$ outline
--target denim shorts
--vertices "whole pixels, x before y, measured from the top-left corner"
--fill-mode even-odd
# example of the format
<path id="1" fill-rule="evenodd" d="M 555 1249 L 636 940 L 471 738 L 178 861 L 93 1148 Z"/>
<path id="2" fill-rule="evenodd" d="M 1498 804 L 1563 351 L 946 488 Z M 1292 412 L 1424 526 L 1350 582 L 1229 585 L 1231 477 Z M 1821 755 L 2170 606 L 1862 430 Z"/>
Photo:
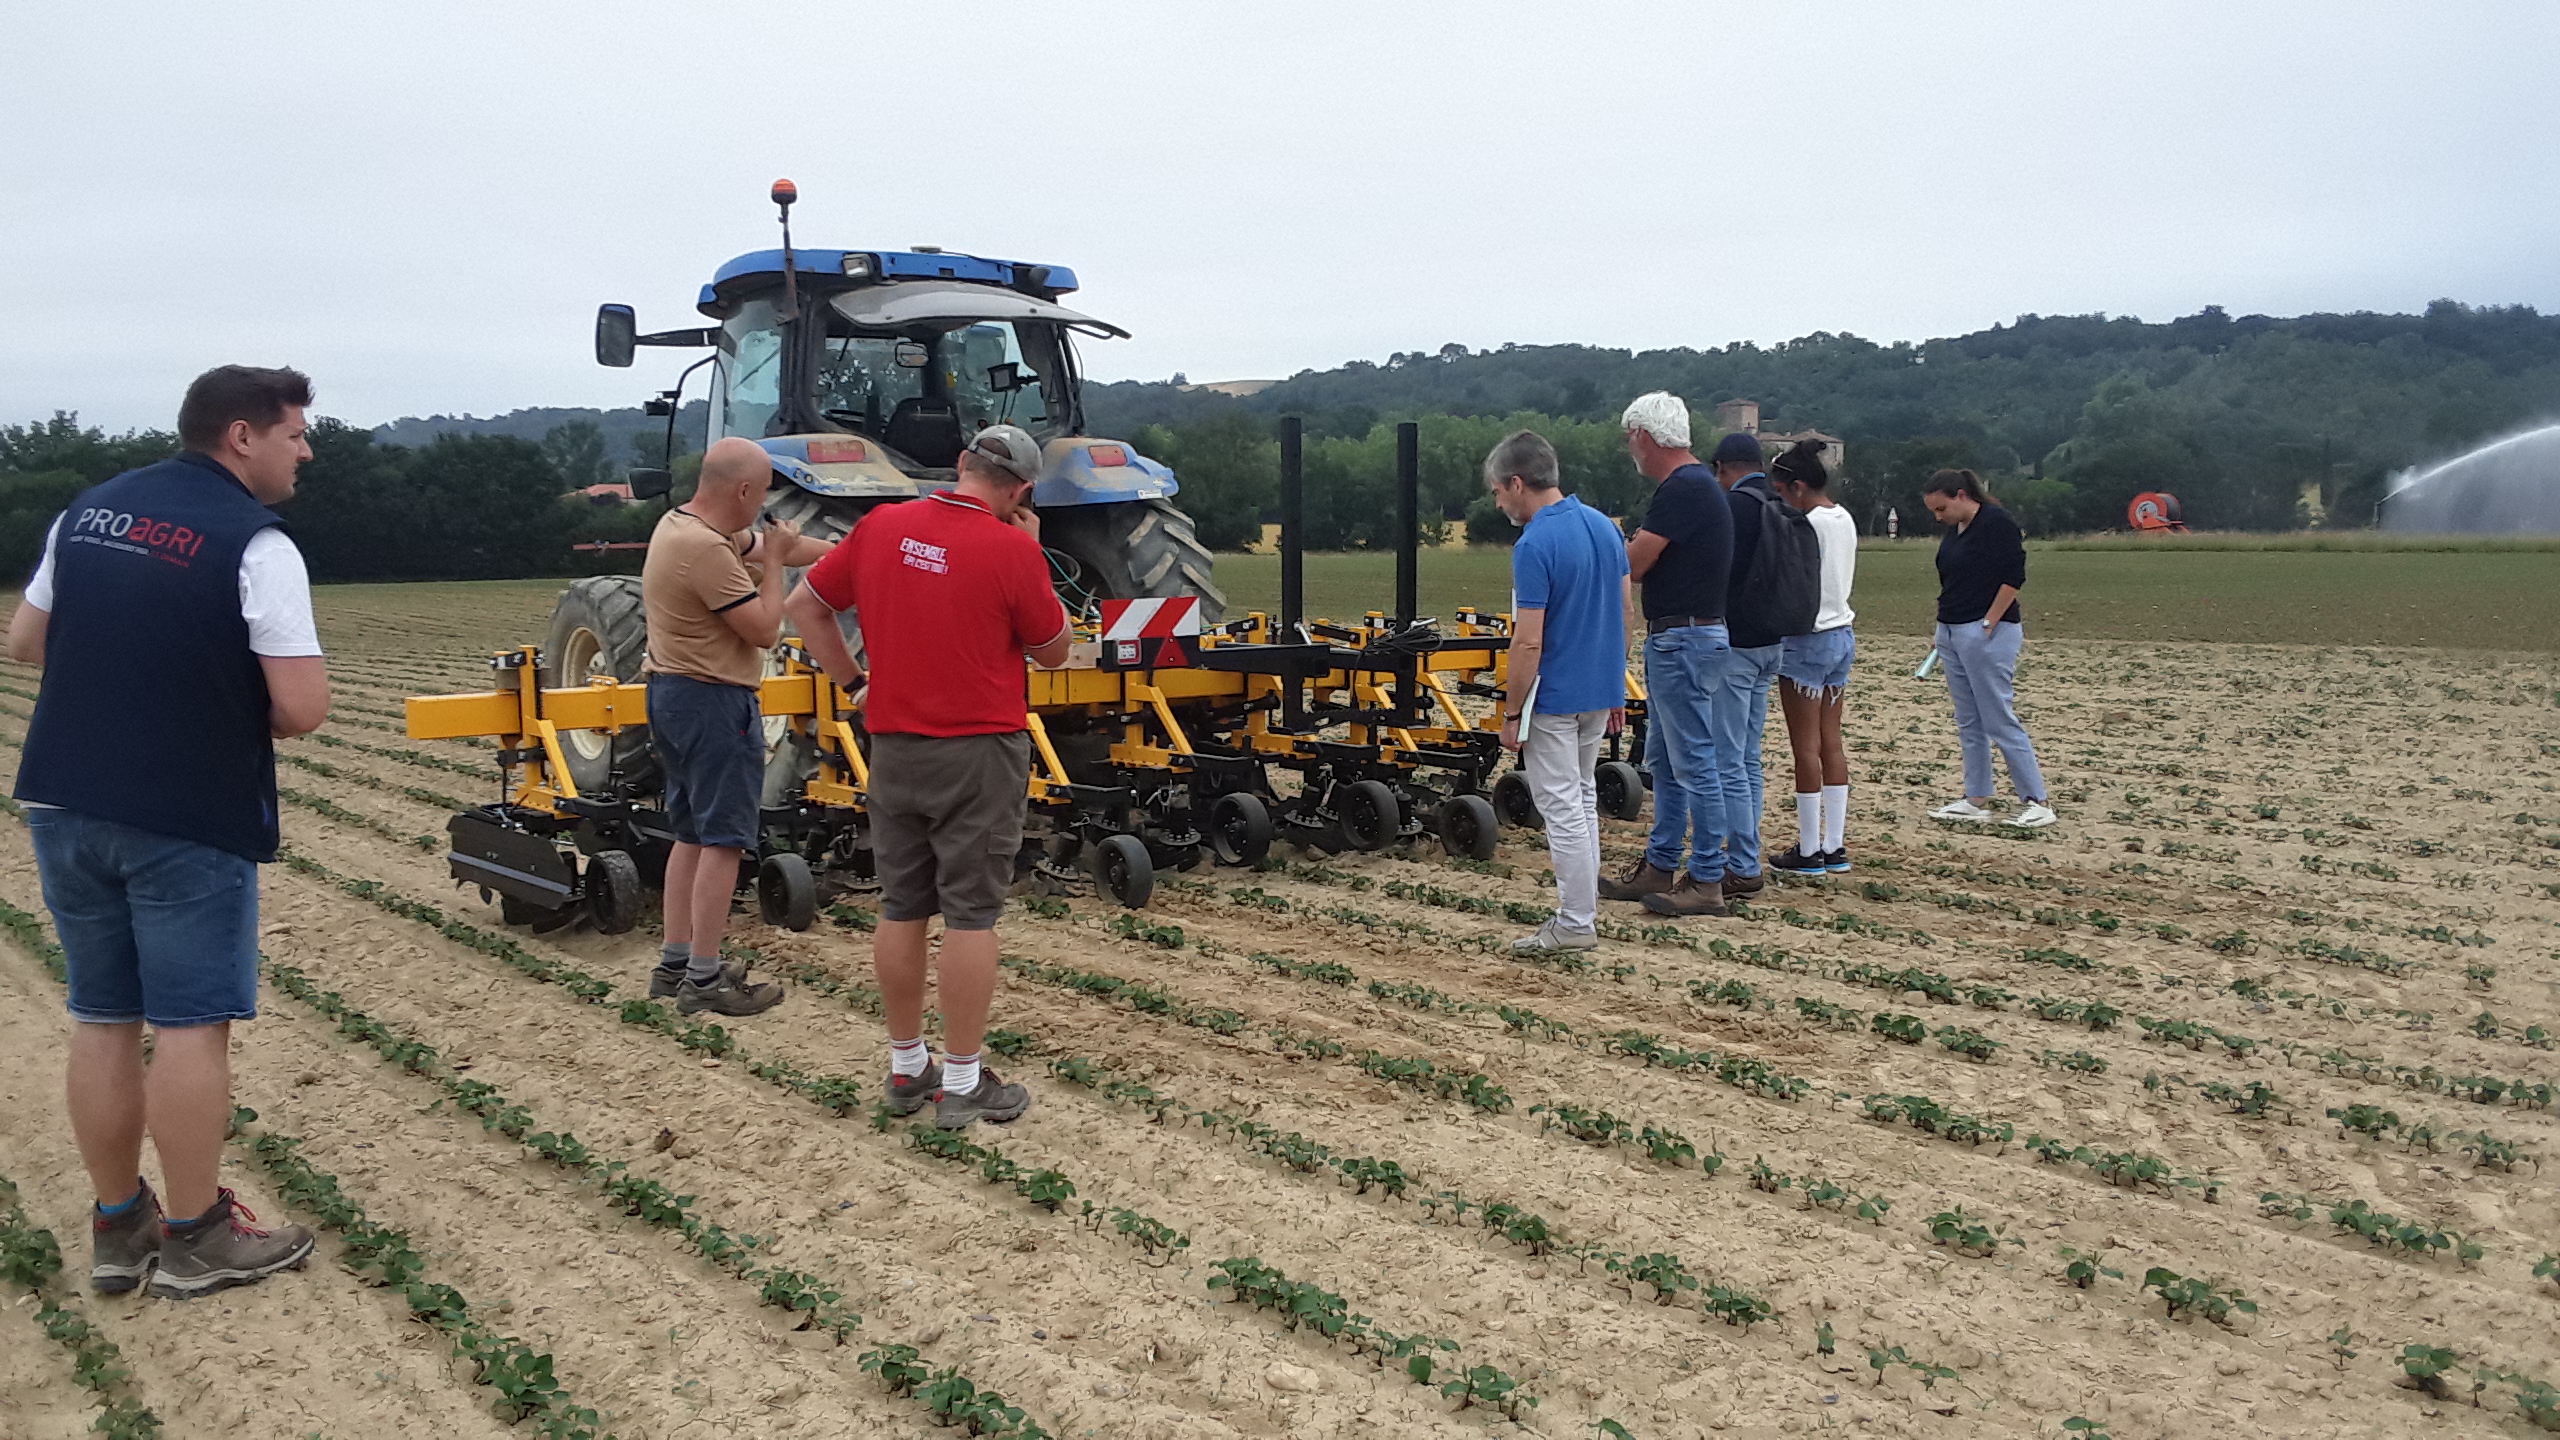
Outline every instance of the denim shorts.
<path id="1" fill-rule="evenodd" d="M 146 1021 L 157 1028 L 182 1028 L 256 1017 L 258 884 L 256 863 L 227 851 L 63 809 L 28 807 L 27 812 L 43 893 L 65 951 L 71 1015 L 81 1022 L 111 1024 Z"/>
<path id="2" fill-rule="evenodd" d="M 750 850 L 757 848 L 765 757 L 759 695 L 756 690 L 679 675 L 651 674 L 647 686 L 650 740 L 664 773 L 664 798 L 669 825 L 680 843 Z"/>
<path id="3" fill-rule="evenodd" d="M 1800 693 L 1818 693 L 1830 697 L 1845 688 L 1855 656 L 1855 639 L 1852 627 L 1842 626 L 1783 639 L 1779 676 Z"/>

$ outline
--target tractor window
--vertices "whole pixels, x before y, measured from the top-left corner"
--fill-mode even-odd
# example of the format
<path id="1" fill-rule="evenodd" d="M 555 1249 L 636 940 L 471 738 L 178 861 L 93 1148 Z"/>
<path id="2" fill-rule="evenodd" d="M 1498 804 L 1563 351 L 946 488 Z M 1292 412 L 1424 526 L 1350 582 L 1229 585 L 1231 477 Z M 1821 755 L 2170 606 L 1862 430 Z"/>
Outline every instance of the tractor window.
<path id="1" fill-rule="evenodd" d="M 1048 412 L 1041 385 L 1044 380 L 1027 360 L 1012 324 L 978 323 L 945 334 L 936 350 L 947 392 L 952 396 L 965 433 L 972 434 L 990 424 L 1012 423 L 1039 435 L 1046 427 Z M 993 389 L 988 372 L 995 365 L 1013 363 L 1023 388 L 1002 392 Z"/>
<path id="2" fill-rule="evenodd" d="M 782 340 L 777 307 L 767 299 L 750 300 L 722 327 L 721 342 L 725 410 L 720 423 L 720 434 L 761 438 L 767 435 L 781 402 Z"/>
<path id="3" fill-rule="evenodd" d="M 825 341 L 814 386 L 815 406 L 828 420 L 880 436 L 900 401 L 925 395 L 926 369 L 900 369 L 895 360 L 897 337 L 863 336 L 830 336 Z"/>

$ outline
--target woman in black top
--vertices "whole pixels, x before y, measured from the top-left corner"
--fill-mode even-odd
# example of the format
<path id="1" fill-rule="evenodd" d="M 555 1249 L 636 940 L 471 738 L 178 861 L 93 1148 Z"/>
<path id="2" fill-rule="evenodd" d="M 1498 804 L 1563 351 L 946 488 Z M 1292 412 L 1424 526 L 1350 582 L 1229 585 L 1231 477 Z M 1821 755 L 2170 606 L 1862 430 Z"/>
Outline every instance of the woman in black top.
<path id="1" fill-rule="evenodd" d="M 1942 586 L 1937 609 L 1936 643 L 1953 703 L 1963 758 L 1965 797 L 1931 812 L 1934 819 L 1971 822 L 1994 820 L 1992 750 L 1998 749 L 2023 807 L 2007 824 L 2035 829 L 2056 822 L 2032 744 L 2014 709 L 2014 673 L 2023 642 L 2022 613 L 2016 599 L 2027 580 L 2023 536 L 2015 520 L 1995 502 L 1976 473 L 1968 469 L 1936 471 L 1925 488 L 1924 499 L 1936 519 L 1948 527 L 1935 558 Z"/>

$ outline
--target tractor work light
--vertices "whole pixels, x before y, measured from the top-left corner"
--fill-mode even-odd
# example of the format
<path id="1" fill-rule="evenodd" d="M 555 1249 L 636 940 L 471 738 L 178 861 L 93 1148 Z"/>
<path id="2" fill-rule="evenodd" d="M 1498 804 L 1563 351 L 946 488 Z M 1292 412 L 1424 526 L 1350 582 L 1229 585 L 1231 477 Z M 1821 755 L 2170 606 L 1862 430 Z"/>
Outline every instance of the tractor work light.
<path id="1" fill-rule="evenodd" d="M 867 253 L 845 252 L 841 260 L 841 273 L 847 277 L 864 278 L 871 276 L 874 272 L 873 257 Z"/>

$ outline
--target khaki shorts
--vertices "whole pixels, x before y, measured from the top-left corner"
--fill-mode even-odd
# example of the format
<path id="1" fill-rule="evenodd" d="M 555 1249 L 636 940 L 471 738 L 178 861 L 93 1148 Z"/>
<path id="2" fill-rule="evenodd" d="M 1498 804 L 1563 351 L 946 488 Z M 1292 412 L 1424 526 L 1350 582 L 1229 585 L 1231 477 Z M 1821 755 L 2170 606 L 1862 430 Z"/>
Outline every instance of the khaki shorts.
<path id="1" fill-rule="evenodd" d="M 989 930 L 996 925 L 1012 882 L 1025 820 L 1030 743 L 1027 731 L 941 738 L 893 733 L 873 736 L 869 805 L 875 863 L 882 886 L 881 916 L 891 921 L 915 921 L 941 914 L 949 930 Z"/>

